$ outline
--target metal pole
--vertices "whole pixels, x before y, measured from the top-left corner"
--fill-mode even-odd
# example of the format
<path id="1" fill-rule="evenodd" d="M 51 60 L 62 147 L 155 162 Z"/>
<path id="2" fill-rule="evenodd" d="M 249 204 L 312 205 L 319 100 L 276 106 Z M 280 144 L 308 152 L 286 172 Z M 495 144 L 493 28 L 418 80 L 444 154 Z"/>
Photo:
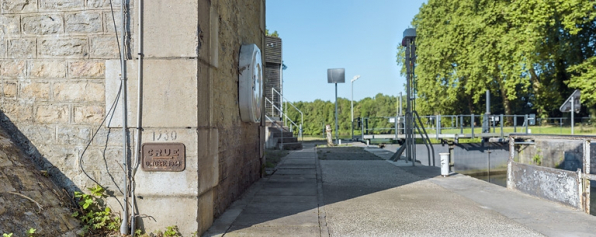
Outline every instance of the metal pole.
<path id="1" fill-rule="evenodd" d="M 128 152 L 127 119 L 127 77 L 125 52 L 125 42 L 126 38 L 125 29 L 125 17 L 124 8 L 125 3 L 123 1 L 121 4 L 121 24 L 121 50 L 120 55 L 121 59 L 121 63 L 122 97 L 122 118 L 123 146 L 123 153 L 124 179 L 124 185 L 123 189 L 124 203 L 123 202 L 124 208 L 122 218 L 122 222 L 120 228 L 120 233 L 123 235 L 128 235 L 129 231 L 128 220 L 128 193 L 128 179 L 129 175 L 128 158 Z"/>
<path id="2" fill-rule="evenodd" d="M 574 100 L 576 99 L 572 98 L 571 101 L 571 134 L 574 135 Z"/>
<path id="3" fill-rule="evenodd" d="M 411 42 L 409 39 L 406 49 L 406 66 L 408 70 L 407 76 L 406 95 L 407 93 L 406 109 L 406 113 L 405 117 L 406 121 L 406 150 L 407 160 L 411 160 L 414 166 L 415 161 L 413 156 L 412 158 L 412 130 L 412 118 L 411 95 L 411 86 L 412 82 L 411 69 L 410 61 L 411 61 L 409 53 L 410 53 Z"/>
<path id="4" fill-rule="evenodd" d="M 440 117 L 439 115 L 435 115 L 435 126 L 436 138 L 438 141 L 439 137 L 440 130 L 439 125 L 439 121 Z"/>
<path id="5" fill-rule="evenodd" d="M 485 115 L 483 119 L 482 130 L 483 133 L 490 133 L 490 122 L 489 118 L 491 113 L 490 112 L 490 91 L 488 90 L 486 90 L 486 110 Z"/>
<path id="6" fill-rule="evenodd" d="M 474 114 L 471 114 L 471 134 L 473 139 L 474 137 L 474 126 L 475 128 L 474 123 L 475 123 L 474 118 Z"/>
<path id="7" fill-rule="evenodd" d="M 402 92 L 400 92 L 399 101 L 399 105 L 398 116 L 400 117 L 399 121 L 400 120 L 398 127 L 398 129 L 402 130 L 402 125 L 401 120 L 403 108 L 402 104 L 402 100 L 403 96 L 402 97 Z M 402 131 L 401 133 L 403 134 L 404 132 Z"/>
<path id="8" fill-rule="evenodd" d="M 528 116 L 526 113 L 524 117 L 524 121 L 526 132 L 527 135 L 528 133 Z"/>
<path id="9" fill-rule="evenodd" d="M 352 140 L 354 136 L 354 132 L 353 125 L 354 119 L 353 102 L 353 84 L 354 80 L 352 80 L 351 83 L 351 138 Z"/>
<path id="10" fill-rule="evenodd" d="M 337 97 L 337 83 L 335 83 L 335 130 L 336 144 L 338 144 L 338 114 Z"/>
<path id="11" fill-rule="evenodd" d="M 502 113 L 500 116 L 500 124 L 501 134 L 501 138 L 504 138 L 504 134 L 503 127 L 504 119 L 503 121 L 504 117 Z"/>
<path id="12" fill-rule="evenodd" d="M 399 140 L 398 139 L 398 127 L 399 129 L 398 125 L 399 111 L 399 103 L 397 103 L 396 106 L 396 114 L 394 122 L 395 134 L 395 141 Z"/>
<path id="13" fill-rule="evenodd" d="M 460 133 L 463 134 L 463 127 L 464 121 L 463 122 L 464 118 L 464 117 L 462 114 L 460 117 Z"/>

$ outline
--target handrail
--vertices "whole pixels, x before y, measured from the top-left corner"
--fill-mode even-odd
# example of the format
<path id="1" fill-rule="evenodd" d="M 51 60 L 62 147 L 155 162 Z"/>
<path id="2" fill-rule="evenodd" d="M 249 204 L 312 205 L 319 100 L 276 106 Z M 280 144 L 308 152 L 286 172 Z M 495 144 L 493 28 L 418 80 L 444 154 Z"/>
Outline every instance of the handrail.
<path id="1" fill-rule="evenodd" d="M 293 103 L 288 100 L 278 91 L 274 88 L 272 88 L 272 92 L 274 92 L 278 94 L 282 99 L 282 104 L 284 100 L 288 103 L 294 108 L 301 114 L 301 125 L 304 124 L 304 113 L 296 107 Z M 301 130 L 300 133 L 302 132 Z"/>
<path id="2" fill-rule="evenodd" d="M 429 137 L 425 129 L 423 125 L 422 127 L 422 123 L 420 117 L 416 111 L 413 111 L 413 112 L 418 120 L 418 121 L 421 126 L 425 136 L 428 141 L 427 150 L 430 144 L 430 148 L 432 151 L 432 158 L 433 166 L 435 166 L 435 162 L 434 147 L 433 147 Z M 429 160 L 430 158 L 430 153 L 429 155 Z M 430 163 L 429 161 L 429 165 L 430 167 Z M 417 129 L 420 130 L 420 128 Z M 424 142 L 424 139 L 423 140 Z"/>
<path id="3" fill-rule="evenodd" d="M 299 127 L 299 136 L 301 140 L 302 138 L 302 134 L 303 130 L 302 126 L 304 123 L 304 113 L 300 110 L 292 103 L 288 100 L 278 91 L 274 88 L 270 88 L 272 89 L 272 98 L 276 92 L 278 96 L 282 99 L 281 103 L 283 104 L 285 100 L 286 106 L 287 106 L 288 101 L 292 107 L 298 111 L 301 115 L 301 121 L 300 125 L 298 125 L 292 120 L 287 116 L 287 113 L 284 113 L 284 111 L 276 106 L 275 105 L 272 101 L 265 97 L 266 101 L 270 103 L 272 105 L 272 109 L 275 108 L 279 113 L 282 117 L 288 119 L 294 126 Z M 280 106 L 284 106 L 282 105 L 280 104 Z"/>
<path id="4" fill-rule="evenodd" d="M 267 98 L 265 97 L 266 102 L 269 102 L 272 106 L 272 107 L 276 109 L 286 118 L 295 126 L 299 127 L 295 122 L 288 117 L 285 113 L 281 112 L 281 110 L 276 106 Z M 271 121 L 271 120 L 268 116 L 267 118 Z"/>

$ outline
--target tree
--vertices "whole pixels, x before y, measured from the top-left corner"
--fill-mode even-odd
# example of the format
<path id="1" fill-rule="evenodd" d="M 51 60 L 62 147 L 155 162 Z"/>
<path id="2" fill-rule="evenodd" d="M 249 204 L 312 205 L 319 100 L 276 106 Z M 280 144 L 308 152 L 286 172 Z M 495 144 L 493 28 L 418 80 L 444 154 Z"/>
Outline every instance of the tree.
<path id="1" fill-rule="evenodd" d="M 573 89 L 568 87 L 590 89 L 593 84 L 587 81 L 592 73 L 595 60 L 589 62 L 589 58 L 595 56 L 596 38 L 596 1 L 576 0 L 559 1 L 555 0 L 520 1 L 498 0 L 429 0 L 420 10 L 413 20 L 412 25 L 417 28 L 417 62 L 415 82 L 417 86 L 418 110 L 425 114 L 451 114 L 463 111 L 462 107 L 467 103 L 467 112 L 482 111 L 483 98 L 486 90 L 501 101 L 497 108 L 506 114 L 519 113 L 531 108 L 542 116 L 559 115 L 557 108 Z M 403 48 L 398 47 L 397 60 L 403 69 Z M 594 100 L 592 96 L 586 95 L 585 100 Z"/>
<path id="2" fill-rule="evenodd" d="M 280 37 L 277 31 L 275 31 L 272 33 L 270 33 L 270 32 L 267 28 L 265 33 L 267 37 L 268 36 L 275 37 L 279 38 Z"/>

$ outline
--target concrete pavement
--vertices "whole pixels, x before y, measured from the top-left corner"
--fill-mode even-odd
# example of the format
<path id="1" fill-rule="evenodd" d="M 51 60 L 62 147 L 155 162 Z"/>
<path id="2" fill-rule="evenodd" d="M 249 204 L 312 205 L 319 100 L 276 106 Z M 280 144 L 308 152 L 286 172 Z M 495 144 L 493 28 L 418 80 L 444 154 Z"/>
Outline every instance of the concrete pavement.
<path id="1" fill-rule="evenodd" d="M 306 144 L 303 150 L 291 152 L 278 167 L 277 173 L 254 184 L 242 198 L 236 202 L 219 218 L 204 236 L 405 236 L 596 236 L 596 218 L 565 206 L 533 197 L 463 175 L 455 175 L 445 178 L 438 176 L 440 170 L 435 167 L 412 167 L 404 162 L 396 163 L 384 160 L 356 160 L 316 159 L 316 152 L 312 144 Z M 386 150 L 371 147 L 368 151 L 383 158 L 392 154 Z"/>

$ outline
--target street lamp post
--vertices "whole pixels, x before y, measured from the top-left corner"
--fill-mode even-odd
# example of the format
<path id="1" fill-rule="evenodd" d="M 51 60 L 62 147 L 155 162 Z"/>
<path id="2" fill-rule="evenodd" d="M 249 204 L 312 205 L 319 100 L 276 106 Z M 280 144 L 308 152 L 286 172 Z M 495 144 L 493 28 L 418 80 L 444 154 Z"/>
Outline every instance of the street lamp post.
<path id="1" fill-rule="evenodd" d="M 354 134 L 353 123 L 354 119 L 353 102 L 353 85 L 354 81 L 358 80 L 360 77 L 360 75 L 356 75 L 351 81 L 351 139 L 354 139 Z"/>
<path id="2" fill-rule="evenodd" d="M 345 69 L 343 68 L 336 68 L 334 69 L 328 69 L 327 73 L 328 79 L 328 83 L 334 83 L 335 85 L 335 128 L 336 143 L 337 145 L 339 141 L 338 134 L 339 125 L 338 127 L 338 118 L 337 91 L 337 83 L 345 83 Z"/>

